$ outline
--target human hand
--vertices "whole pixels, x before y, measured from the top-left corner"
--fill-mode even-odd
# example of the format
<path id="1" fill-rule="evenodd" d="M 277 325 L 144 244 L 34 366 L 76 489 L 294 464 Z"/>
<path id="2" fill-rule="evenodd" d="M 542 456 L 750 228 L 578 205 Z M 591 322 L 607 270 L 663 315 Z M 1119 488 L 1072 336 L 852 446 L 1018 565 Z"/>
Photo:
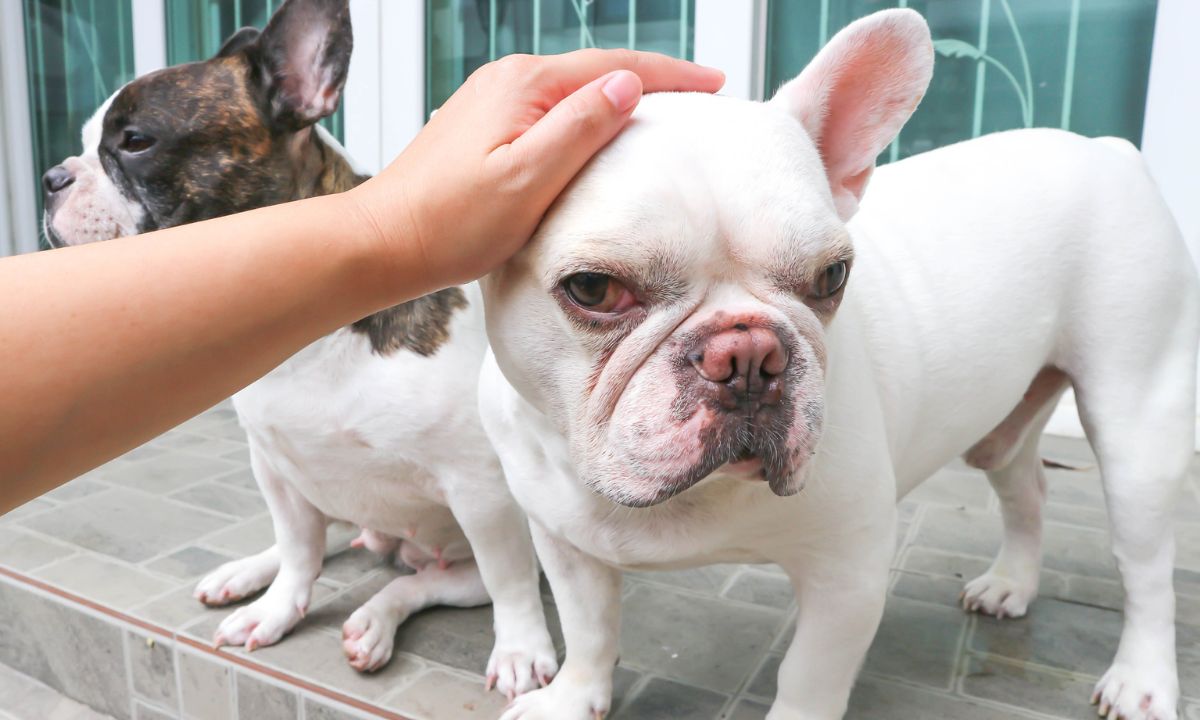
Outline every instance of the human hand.
<path id="1" fill-rule="evenodd" d="M 403 276 L 429 282 L 427 291 L 479 278 L 508 258 L 526 242 L 549 206 L 586 162 L 621 130 L 644 91 L 717 91 L 725 81 L 722 72 L 654 53 L 593 49 L 545 57 L 513 55 L 481 67 L 452 95 L 401 155 L 380 174 L 350 193 L 374 230 L 383 257 L 403 268 Z"/>

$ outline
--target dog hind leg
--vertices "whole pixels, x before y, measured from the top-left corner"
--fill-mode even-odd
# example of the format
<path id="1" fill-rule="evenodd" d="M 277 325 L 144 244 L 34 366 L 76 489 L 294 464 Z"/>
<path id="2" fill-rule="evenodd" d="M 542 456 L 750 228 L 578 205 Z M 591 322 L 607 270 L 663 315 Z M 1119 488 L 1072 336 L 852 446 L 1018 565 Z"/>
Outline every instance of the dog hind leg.
<path id="1" fill-rule="evenodd" d="M 1067 377 L 1058 369 L 1046 368 L 1036 376 L 1022 400 L 1006 419 L 966 454 L 967 462 L 984 470 L 999 499 L 1004 527 L 1004 535 L 1000 551 L 988 571 L 965 585 L 961 598 L 964 609 L 999 617 L 1022 617 L 1037 593 L 1041 563 L 1042 511 L 1046 493 L 1046 482 L 1038 448 L 1041 433 L 1068 382 Z"/>

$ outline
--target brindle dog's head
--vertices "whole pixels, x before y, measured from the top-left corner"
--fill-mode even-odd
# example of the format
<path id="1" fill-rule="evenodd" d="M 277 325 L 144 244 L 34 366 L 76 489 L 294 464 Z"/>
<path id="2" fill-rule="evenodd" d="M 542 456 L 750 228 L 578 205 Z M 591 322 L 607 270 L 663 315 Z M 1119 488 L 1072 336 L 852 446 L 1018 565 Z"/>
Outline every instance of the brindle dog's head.
<path id="1" fill-rule="evenodd" d="M 170 67 L 136 79 L 111 96 L 83 128 L 83 153 L 49 170 L 44 177 L 46 234 L 52 246 L 80 244 L 187 223 L 346 188 L 357 180 L 344 161 L 334 156 L 335 143 L 327 136 L 314 136 L 314 123 L 335 112 L 346 77 L 353 43 L 348 0 L 287 0 L 262 31 L 246 27 L 234 34 L 211 60 Z"/>

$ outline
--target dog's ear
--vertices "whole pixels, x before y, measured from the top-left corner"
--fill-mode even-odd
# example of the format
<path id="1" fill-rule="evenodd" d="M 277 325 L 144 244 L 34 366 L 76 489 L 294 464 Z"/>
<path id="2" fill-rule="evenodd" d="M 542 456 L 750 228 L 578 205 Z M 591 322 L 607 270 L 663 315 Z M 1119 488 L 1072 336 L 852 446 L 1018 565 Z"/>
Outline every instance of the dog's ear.
<path id="1" fill-rule="evenodd" d="M 260 35 L 260 31 L 253 27 L 243 27 L 232 34 L 222 45 L 214 57 L 221 58 L 232 56 L 240 52 L 257 40 Z"/>
<path id="2" fill-rule="evenodd" d="M 353 45 L 349 0 L 287 0 L 272 17 L 256 42 L 246 49 L 263 90 L 267 113 L 273 125 L 282 130 L 295 131 L 311 125 L 336 111 L 346 78 Z"/>
<path id="3" fill-rule="evenodd" d="M 911 10 L 884 10 L 854 22 L 835 35 L 798 77 L 785 84 L 770 101 L 798 119 L 808 132 L 822 157 L 838 214 L 844 222 L 854 215 L 874 167 L 876 156 L 891 142 L 921 100 L 932 76 L 934 55 L 929 28 L 922 16 Z"/>

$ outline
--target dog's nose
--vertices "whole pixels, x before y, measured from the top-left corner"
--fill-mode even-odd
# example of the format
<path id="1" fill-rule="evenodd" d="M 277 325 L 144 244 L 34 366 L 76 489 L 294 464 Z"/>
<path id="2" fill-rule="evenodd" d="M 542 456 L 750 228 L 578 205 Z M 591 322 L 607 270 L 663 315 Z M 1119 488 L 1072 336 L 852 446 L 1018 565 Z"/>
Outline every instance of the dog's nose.
<path id="1" fill-rule="evenodd" d="M 770 329 L 739 323 L 730 328 L 713 334 L 706 338 L 697 349 L 688 354 L 688 358 L 703 379 L 723 386 L 721 394 L 722 404 L 728 409 L 734 409 L 752 400 L 765 405 L 776 405 L 782 397 L 782 376 L 788 366 L 790 358 L 777 334 Z"/>
<path id="2" fill-rule="evenodd" d="M 42 180 L 43 186 L 47 194 L 51 195 L 59 192 L 72 184 L 75 180 L 75 176 L 62 165 L 57 165 L 48 170 L 43 176 Z"/>

